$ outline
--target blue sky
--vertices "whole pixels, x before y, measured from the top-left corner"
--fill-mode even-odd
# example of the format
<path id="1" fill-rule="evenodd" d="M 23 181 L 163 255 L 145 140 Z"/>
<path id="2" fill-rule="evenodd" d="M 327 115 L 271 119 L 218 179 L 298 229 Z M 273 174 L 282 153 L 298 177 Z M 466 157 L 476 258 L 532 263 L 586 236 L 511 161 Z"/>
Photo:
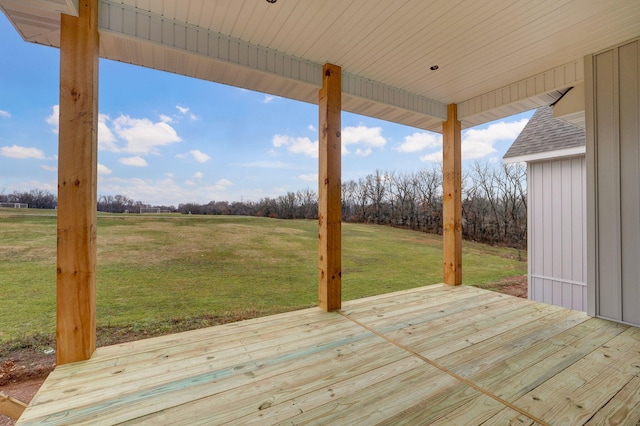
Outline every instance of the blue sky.
<path id="1" fill-rule="evenodd" d="M 257 200 L 307 188 L 317 189 L 317 106 L 250 91 L 101 59 L 99 74 L 99 112 L 98 195 L 122 195 L 151 204 L 176 205 L 187 202 Z M 24 42 L 0 12 L 0 56 L 4 64 L 0 67 L 0 193 L 38 189 L 57 192 L 57 107 L 59 100 L 59 50 Z M 400 172 L 410 172 L 433 167 L 441 158 L 441 135 L 413 128 L 344 112 L 342 116 L 343 180 L 358 179 L 377 170 Z M 474 160 L 498 162 L 533 113 L 529 112 L 463 131 L 463 166 Z"/>

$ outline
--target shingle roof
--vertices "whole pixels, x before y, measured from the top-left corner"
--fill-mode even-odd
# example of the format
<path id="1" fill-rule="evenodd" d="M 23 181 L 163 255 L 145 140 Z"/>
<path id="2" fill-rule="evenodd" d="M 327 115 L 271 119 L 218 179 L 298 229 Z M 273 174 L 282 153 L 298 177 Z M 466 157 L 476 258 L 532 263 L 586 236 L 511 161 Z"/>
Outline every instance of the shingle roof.
<path id="1" fill-rule="evenodd" d="M 512 158 L 576 147 L 584 146 L 586 138 L 584 129 L 559 119 L 553 117 L 553 108 L 549 106 L 538 108 L 525 127 L 505 154 L 503 158 Z"/>

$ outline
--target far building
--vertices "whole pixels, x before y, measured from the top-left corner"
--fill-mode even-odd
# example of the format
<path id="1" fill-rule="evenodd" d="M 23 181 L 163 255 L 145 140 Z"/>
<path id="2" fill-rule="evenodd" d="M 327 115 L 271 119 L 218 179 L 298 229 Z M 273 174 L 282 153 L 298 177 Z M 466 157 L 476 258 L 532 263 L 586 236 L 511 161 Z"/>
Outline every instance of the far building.
<path id="1" fill-rule="evenodd" d="M 585 131 L 582 127 L 554 117 L 552 106 L 546 106 L 538 109 L 504 156 L 504 161 L 509 163 L 527 162 L 528 224 L 528 299 L 582 311 L 587 311 L 587 285 L 586 188 Z"/>

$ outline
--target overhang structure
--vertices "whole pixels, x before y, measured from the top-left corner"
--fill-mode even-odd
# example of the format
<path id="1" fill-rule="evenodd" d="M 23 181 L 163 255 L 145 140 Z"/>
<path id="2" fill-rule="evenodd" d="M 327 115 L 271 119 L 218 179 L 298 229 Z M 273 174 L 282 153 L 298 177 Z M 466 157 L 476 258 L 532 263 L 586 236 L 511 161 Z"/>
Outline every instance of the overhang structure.
<path id="1" fill-rule="evenodd" d="M 552 103 L 568 89 L 584 79 L 583 57 L 640 34 L 640 8 L 635 0 L 545 0 L 541 1 L 463 0 L 456 1 L 282 0 L 98 0 L 98 28 L 100 35 L 100 57 L 253 90 L 311 103 L 317 103 L 317 93 L 322 83 L 322 67 L 326 62 L 342 66 L 343 110 L 441 133 L 441 123 L 447 119 L 447 105 L 457 103 L 462 129 Z M 0 7 L 26 41 L 56 47 L 60 46 L 60 17 L 62 13 L 78 16 L 78 0 L 0 0 Z"/>

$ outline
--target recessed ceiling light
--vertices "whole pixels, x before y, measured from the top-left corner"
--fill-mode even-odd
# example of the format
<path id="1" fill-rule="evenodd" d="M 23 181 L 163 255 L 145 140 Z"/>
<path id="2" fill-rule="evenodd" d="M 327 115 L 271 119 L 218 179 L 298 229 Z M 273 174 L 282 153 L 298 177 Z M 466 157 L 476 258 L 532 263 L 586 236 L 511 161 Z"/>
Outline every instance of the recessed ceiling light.
<path id="1" fill-rule="evenodd" d="M 430 70 L 433 71 L 438 70 L 439 66 L 438 65 L 434 65 L 430 67 Z"/>
<path id="2" fill-rule="evenodd" d="M 267 2 L 273 4 L 274 2 L 275 4 L 277 0 L 266 0 Z"/>

